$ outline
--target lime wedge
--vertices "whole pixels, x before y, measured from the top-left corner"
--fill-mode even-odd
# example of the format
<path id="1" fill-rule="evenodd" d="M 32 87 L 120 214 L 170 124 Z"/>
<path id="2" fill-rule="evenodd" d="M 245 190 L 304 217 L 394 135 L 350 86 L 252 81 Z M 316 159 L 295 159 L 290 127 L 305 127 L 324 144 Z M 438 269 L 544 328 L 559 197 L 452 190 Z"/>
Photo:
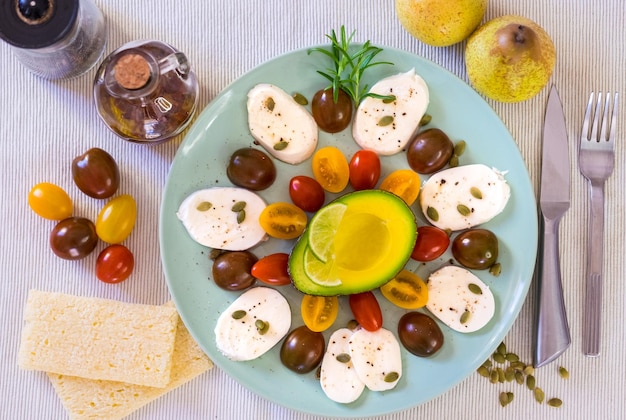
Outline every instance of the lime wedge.
<path id="1" fill-rule="evenodd" d="M 342 203 L 332 203 L 319 210 L 311 220 L 308 229 L 308 241 L 310 250 L 319 261 L 326 262 L 333 257 L 334 251 L 334 238 L 339 225 L 348 206 Z"/>
<path id="2" fill-rule="evenodd" d="M 337 286 L 342 284 L 341 280 L 338 278 L 334 261 L 324 262 L 320 261 L 313 253 L 310 247 L 307 247 L 304 253 L 304 270 L 305 272 L 312 282 L 322 286 Z"/>

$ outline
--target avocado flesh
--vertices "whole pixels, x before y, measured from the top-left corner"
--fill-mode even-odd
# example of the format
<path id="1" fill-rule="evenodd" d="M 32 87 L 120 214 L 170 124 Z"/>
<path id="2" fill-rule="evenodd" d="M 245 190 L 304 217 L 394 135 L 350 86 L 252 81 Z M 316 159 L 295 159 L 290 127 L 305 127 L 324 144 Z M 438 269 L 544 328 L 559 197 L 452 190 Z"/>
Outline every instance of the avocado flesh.
<path id="1" fill-rule="evenodd" d="M 417 227 L 414 214 L 402 199 L 395 195 L 381 190 L 364 190 L 349 193 L 335 200 L 348 206 L 341 223 L 335 235 L 335 258 L 330 262 L 318 264 L 334 264 L 327 267 L 341 283 L 336 285 L 321 285 L 309 276 L 305 267 L 305 254 L 310 252 L 309 247 L 308 230 L 304 232 L 297 241 L 290 255 L 289 262 L 289 273 L 296 288 L 306 294 L 324 296 L 347 295 L 368 291 L 377 288 L 390 280 L 401 271 L 409 259 L 417 237 Z"/>

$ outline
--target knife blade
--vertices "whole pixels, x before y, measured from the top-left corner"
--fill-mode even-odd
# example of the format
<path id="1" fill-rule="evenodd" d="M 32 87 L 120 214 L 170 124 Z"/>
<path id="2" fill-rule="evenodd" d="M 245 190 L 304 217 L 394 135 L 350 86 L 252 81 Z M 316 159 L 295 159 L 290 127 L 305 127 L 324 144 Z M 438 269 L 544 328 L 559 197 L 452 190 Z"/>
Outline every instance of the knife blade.
<path id="1" fill-rule="evenodd" d="M 543 143 L 540 192 L 541 239 L 538 254 L 535 277 L 537 284 L 537 301 L 535 331 L 534 366 L 538 367 L 548 364 L 557 358 L 569 347 L 571 340 L 562 286 L 559 253 L 559 222 L 570 206 L 570 172 L 567 132 L 562 104 L 556 87 L 552 85 L 546 108 L 543 131 Z"/>

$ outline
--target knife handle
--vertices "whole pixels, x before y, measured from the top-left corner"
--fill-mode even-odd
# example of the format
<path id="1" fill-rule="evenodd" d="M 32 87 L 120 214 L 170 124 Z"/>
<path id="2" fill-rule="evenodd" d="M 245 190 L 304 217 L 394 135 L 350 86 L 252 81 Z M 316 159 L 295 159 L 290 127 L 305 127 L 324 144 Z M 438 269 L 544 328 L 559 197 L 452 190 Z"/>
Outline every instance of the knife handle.
<path id="1" fill-rule="evenodd" d="M 538 303 L 536 323 L 534 366 L 540 367 L 554 360 L 568 348 L 571 342 L 570 332 L 565 308 L 561 277 L 558 241 L 558 229 L 560 217 L 551 219 L 544 216 L 542 226 L 543 240 L 538 257 L 537 272 L 537 279 L 538 283 L 537 294 Z"/>

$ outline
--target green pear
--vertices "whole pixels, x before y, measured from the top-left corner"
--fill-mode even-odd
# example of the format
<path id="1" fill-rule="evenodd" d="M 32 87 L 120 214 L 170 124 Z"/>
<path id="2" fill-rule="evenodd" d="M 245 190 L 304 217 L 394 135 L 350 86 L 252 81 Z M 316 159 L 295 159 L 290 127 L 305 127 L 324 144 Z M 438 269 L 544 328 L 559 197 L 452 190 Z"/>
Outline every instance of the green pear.
<path id="1" fill-rule="evenodd" d="M 476 30 L 468 39 L 465 50 L 465 59 L 468 78 L 475 90 L 487 97 L 502 102 L 520 102 L 534 97 L 546 86 L 554 69 L 556 60 L 556 51 L 552 40 L 545 30 L 531 20 L 521 16 L 507 15 L 491 20 Z"/>
<path id="2" fill-rule="evenodd" d="M 478 26 L 482 20 L 487 7 L 488 0 L 395 0 L 395 8 L 398 19 L 407 32 L 419 40 L 429 45 L 436 46 L 449 46 L 465 40 Z"/>

